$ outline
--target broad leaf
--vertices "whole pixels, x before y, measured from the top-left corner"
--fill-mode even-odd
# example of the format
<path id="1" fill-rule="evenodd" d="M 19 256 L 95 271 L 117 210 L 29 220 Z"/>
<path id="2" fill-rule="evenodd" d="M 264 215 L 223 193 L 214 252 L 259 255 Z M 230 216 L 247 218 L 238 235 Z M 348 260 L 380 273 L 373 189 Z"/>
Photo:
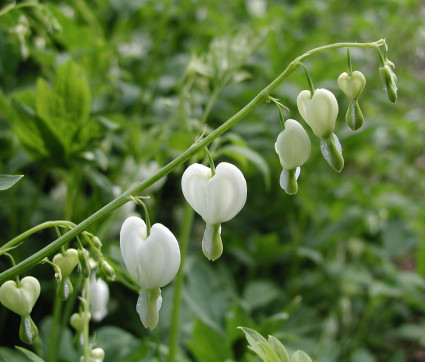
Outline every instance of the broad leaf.
<path id="1" fill-rule="evenodd" d="M 16 184 L 24 175 L 0 175 L 0 191 L 9 189 L 10 188 Z"/>

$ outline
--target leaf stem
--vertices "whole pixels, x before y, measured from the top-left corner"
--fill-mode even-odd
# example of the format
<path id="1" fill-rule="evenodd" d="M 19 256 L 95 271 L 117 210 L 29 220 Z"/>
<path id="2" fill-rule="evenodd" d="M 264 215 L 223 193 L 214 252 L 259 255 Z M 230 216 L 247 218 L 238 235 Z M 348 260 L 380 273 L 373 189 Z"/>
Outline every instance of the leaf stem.
<path id="1" fill-rule="evenodd" d="M 171 161 L 150 178 L 131 188 L 116 198 L 83 221 L 65 234 L 34 254 L 13 267 L 0 274 L 0 283 L 28 270 L 35 266 L 47 256 L 51 254 L 67 242 L 71 240 L 77 235 L 88 229 L 89 226 L 103 218 L 111 212 L 129 201 L 129 197 L 133 194 L 138 194 L 168 174 L 189 159 L 201 151 L 213 141 L 226 132 L 261 104 L 265 102 L 272 91 L 279 85 L 298 67 L 300 62 L 311 55 L 328 50 L 350 47 L 362 47 L 377 48 L 385 44 L 385 40 L 381 39 L 380 41 L 365 43 L 354 43 L 348 42 L 331 44 L 313 49 L 306 52 L 292 61 L 280 75 L 254 97 L 251 101 L 219 127 L 204 138 L 195 143 L 179 156 Z"/>

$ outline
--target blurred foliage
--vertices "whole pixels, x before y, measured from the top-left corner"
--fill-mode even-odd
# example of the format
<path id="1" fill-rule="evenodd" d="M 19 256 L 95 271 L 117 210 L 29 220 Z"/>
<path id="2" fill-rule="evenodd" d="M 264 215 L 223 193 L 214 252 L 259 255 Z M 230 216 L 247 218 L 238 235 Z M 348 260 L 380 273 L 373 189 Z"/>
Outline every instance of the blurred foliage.
<path id="1" fill-rule="evenodd" d="M 271 103 L 263 104 L 210 147 L 216 161 L 229 160 L 242 169 L 248 182 L 248 201 L 241 214 L 223 227 L 224 256 L 213 264 L 207 262 L 200 251 L 202 220 L 196 217 L 186 266 L 179 361 L 255 360 L 238 325 L 281 339 L 290 355 L 300 348 L 317 361 L 421 361 L 425 354 L 425 226 L 425 155 L 422 138 L 425 133 L 423 91 L 425 51 L 424 2 L 417 0 L 340 1 L 286 0 L 207 1 L 185 0 L 95 0 L 43 1 L 1 2 L 0 18 L 0 174 L 26 175 L 16 186 L 0 193 L 1 244 L 40 222 L 53 219 L 83 220 L 134 183 L 142 181 L 186 149 L 202 134 L 219 126 L 251 100 L 297 56 L 314 47 L 341 41 L 373 41 L 385 37 L 398 79 L 399 97 L 395 106 L 388 101 L 380 83 L 377 53 L 372 49 L 351 49 L 353 68 L 364 72 L 368 83 L 359 100 L 366 124 L 355 133 L 346 127 L 344 117 L 349 102 L 337 87 L 337 77 L 347 69 L 344 49 L 321 53 L 305 60 L 315 86 L 330 89 L 338 98 L 340 111 L 335 132 L 342 143 L 345 165 L 341 175 L 332 171 L 320 154 L 319 143 L 311 132 L 312 156 L 301 172 L 298 194 L 289 198 L 279 187 L 280 164 L 273 147 L 280 128 L 277 110 Z M 107 361 L 148 361 L 167 352 L 173 286 L 165 288 L 157 335 L 144 331 L 134 309 L 136 294 L 117 283 L 111 284 L 110 314 L 99 324 L 90 325 L 97 345 L 105 349 Z M 152 220 L 163 222 L 178 236 L 184 200 L 180 190 L 181 167 L 147 191 Z M 89 230 L 102 239 L 105 255 L 122 264 L 117 242 L 120 225 L 127 215 L 137 212 L 129 203 Z M 42 297 L 34 309 L 33 318 L 40 327 L 45 347 L 48 343 L 54 281 L 47 264 L 31 272 L 42 281 Z M 4 308 L 0 308 L 0 359 L 25 360 L 25 352 L 8 348 L 17 344 L 19 321 Z M 291 110 L 284 116 L 302 120 L 296 109 L 296 95 L 307 86 L 303 72 L 297 70 L 271 94 Z M 36 234 L 13 254 L 19 261 L 56 238 L 53 230 Z M 77 357 L 70 328 L 63 327 L 59 360 L 70 361 Z M 35 346 L 36 353 L 46 356 L 42 346 Z M 1 258 L 0 271 L 10 266 Z"/>

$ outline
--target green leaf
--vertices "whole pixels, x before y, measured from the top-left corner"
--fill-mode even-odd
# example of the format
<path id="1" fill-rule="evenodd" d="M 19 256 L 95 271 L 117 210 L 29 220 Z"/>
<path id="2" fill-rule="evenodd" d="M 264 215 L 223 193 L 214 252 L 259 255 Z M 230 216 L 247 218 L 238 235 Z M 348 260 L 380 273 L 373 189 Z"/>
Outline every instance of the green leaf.
<path id="1" fill-rule="evenodd" d="M 6 347 L 0 347 L 0 361 L 4 361 L 23 362 L 28 362 L 28 359 L 19 352 Z"/>
<path id="2" fill-rule="evenodd" d="M 0 191 L 6 190 L 10 188 L 16 184 L 24 175 L 0 175 Z"/>
<path id="3" fill-rule="evenodd" d="M 255 352 L 263 361 L 267 361 L 267 357 L 263 349 L 261 344 L 267 344 L 267 340 L 257 332 L 254 330 L 249 328 L 243 327 L 237 327 L 240 329 L 244 332 L 247 340 L 249 344 L 248 348 Z"/>
<path id="4" fill-rule="evenodd" d="M 289 362 L 290 360 L 289 355 L 286 349 L 280 341 L 276 338 L 270 335 L 269 335 L 268 339 L 268 343 L 270 346 L 276 353 L 282 362 Z"/>
<path id="5" fill-rule="evenodd" d="M 224 361 L 233 358 L 233 354 L 227 339 L 224 335 L 211 328 L 198 319 L 197 318 L 192 333 L 192 339 L 186 343 L 194 355 L 196 360 L 202 362 L 207 362 Z"/>
<path id="6" fill-rule="evenodd" d="M 250 281 L 244 291 L 243 296 L 245 302 L 253 309 L 265 306 L 282 295 L 282 291 L 278 288 L 271 282 L 267 280 L 254 280 Z"/>
<path id="7" fill-rule="evenodd" d="M 44 362 L 44 360 L 37 355 L 31 351 L 22 347 L 16 346 L 14 347 L 17 349 L 27 356 L 31 361 L 36 362 Z"/>
<path id="8" fill-rule="evenodd" d="M 269 362 L 281 362 L 281 361 L 277 354 L 271 346 L 266 342 L 260 342 L 259 344 L 263 349 L 266 355 L 266 361 Z"/>
<path id="9" fill-rule="evenodd" d="M 264 182 L 267 190 L 270 186 L 270 170 L 269 166 L 264 158 L 257 152 L 247 147 L 237 146 L 233 145 L 229 145 L 222 148 L 220 150 L 216 155 L 220 154 L 224 154 L 237 159 L 241 156 L 246 159 L 252 163 L 256 166 L 263 176 Z"/>
<path id="10" fill-rule="evenodd" d="M 304 352 L 299 350 L 298 350 L 292 354 L 290 360 L 290 362 L 312 362 L 311 358 Z"/>

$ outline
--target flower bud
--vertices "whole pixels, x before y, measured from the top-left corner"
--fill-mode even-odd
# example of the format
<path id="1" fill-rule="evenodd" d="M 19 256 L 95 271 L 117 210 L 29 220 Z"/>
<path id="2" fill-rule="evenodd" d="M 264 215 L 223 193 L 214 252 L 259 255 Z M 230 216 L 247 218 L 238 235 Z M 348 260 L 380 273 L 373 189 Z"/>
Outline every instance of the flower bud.
<path id="1" fill-rule="evenodd" d="M 359 71 L 354 71 L 350 76 L 345 72 L 341 74 L 338 78 L 338 85 L 339 87 L 351 101 L 357 100 L 364 88 L 366 84 L 366 80 L 363 74 Z"/>
<path id="2" fill-rule="evenodd" d="M 59 299 L 63 300 L 67 300 L 70 294 L 72 294 L 73 290 L 73 286 L 71 281 L 69 277 L 65 277 L 67 278 L 63 278 L 59 283 L 56 290 L 56 293 Z"/>
<path id="3" fill-rule="evenodd" d="M 354 131 L 357 130 L 363 125 L 364 119 L 363 115 L 357 100 L 353 100 L 352 102 L 351 100 L 346 115 L 346 122 L 349 127 Z"/>
<path id="4" fill-rule="evenodd" d="M 396 84 L 397 78 L 395 74 L 392 69 L 393 67 L 392 63 L 386 60 L 386 64 L 382 67 L 379 68 L 381 79 L 384 89 L 387 94 L 388 97 L 392 103 L 395 103 L 397 99 L 397 86 Z"/>
<path id="5" fill-rule="evenodd" d="M 105 353 L 103 349 L 101 348 L 96 348 L 92 350 L 91 349 L 90 356 L 91 362 L 103 362 L 105 355 Z"/>
<path id="6" fill-rule="evenodd" d="M 90 299 L 90 311 L 94 321 L 98 322 L 102 320 L 106 316 L 107 312 L 107 306 L 109 299 L 109 289 L 107 283 L 101 279 L 96 279 L 94 275 L 92 275 L 90 281 L 90 287 L 89 291 Z"/>
<path id="7" fill-rule="evenodd" d="M 0 288 L 0 302 L 7 308 L 23 317 L 29 316 L 40 294 L 40 284 L 36 278 L 29 276 L 24 278 L 20 282 L 20 286 L 17 285 L 15 281 L 11 280 L 5 282 Z"/>
<path id="8" fill-rule="evenodd" d="M 282 167 L 287 170 L 291 170 L 301 166 L 308 160 L 311 150 L 311 144 L 307 133 L 301 125 L 301 124 L 292 119 L 288 119 L 285 123 L 285 128 L 279 135 L 275 144 L 275 149 L 279 157 Z"/>
<path id="9" fill-rule="evenodd" d="M 99 271 L 101 276 L 105 279 L 110 281 L 114 281 L 115 279 L 115 271 L 112 267 L 107 261 L 103 259 L 101 262 Z"/>
<path id="10" fill-rule="evenodd" d="M 59 266 L 61 270 L 62 274 L 62 278 L 66 278 L 72 273 L 73 269 L 77 266 L 78 262 L 78 252 L 76 249 L 70 248 L 63 254 L 60 253 L 55 255 L 53 259 L 53 263 Z"/>
<path id="11" fill-rule="evenodd" d="M 297 96 L 297 103 L 298 109 L 302 117 L 311 128 L 316 136 L 322 139 L 329 137 L 333 132 L 338 112 L 338 103 L 333 93 L 325 89 L 316 89 L 312 97 L 310 90 L 304 90 Z"/>
<path id="12" fill-rule="evenodd" d="M 75 313 L 71 315 L 70 320 L 70 325 L 78 332 L 82 333 L 86 324 L 90 321 L 91 317 L 91 313 Z"/>
<path id="13" fill-rule="evenodd" d="M 78 250 L 78 255 L 79 263 L 82 275 L 86 278 L 89 276 L 91 270 L 90 266 L 89 257 L 89 253 L 87 249 L 83 248 Z"/>
<path id="14" fill-rule="evenodd" d="M 19 335 L 22 342 L 29 344 L 33 343 L 35 339 L 38 335 L 38 329 L 37 327 L 29 315 L 25 316 L 21 316 L 21 320 L 19 332 Z"/>

